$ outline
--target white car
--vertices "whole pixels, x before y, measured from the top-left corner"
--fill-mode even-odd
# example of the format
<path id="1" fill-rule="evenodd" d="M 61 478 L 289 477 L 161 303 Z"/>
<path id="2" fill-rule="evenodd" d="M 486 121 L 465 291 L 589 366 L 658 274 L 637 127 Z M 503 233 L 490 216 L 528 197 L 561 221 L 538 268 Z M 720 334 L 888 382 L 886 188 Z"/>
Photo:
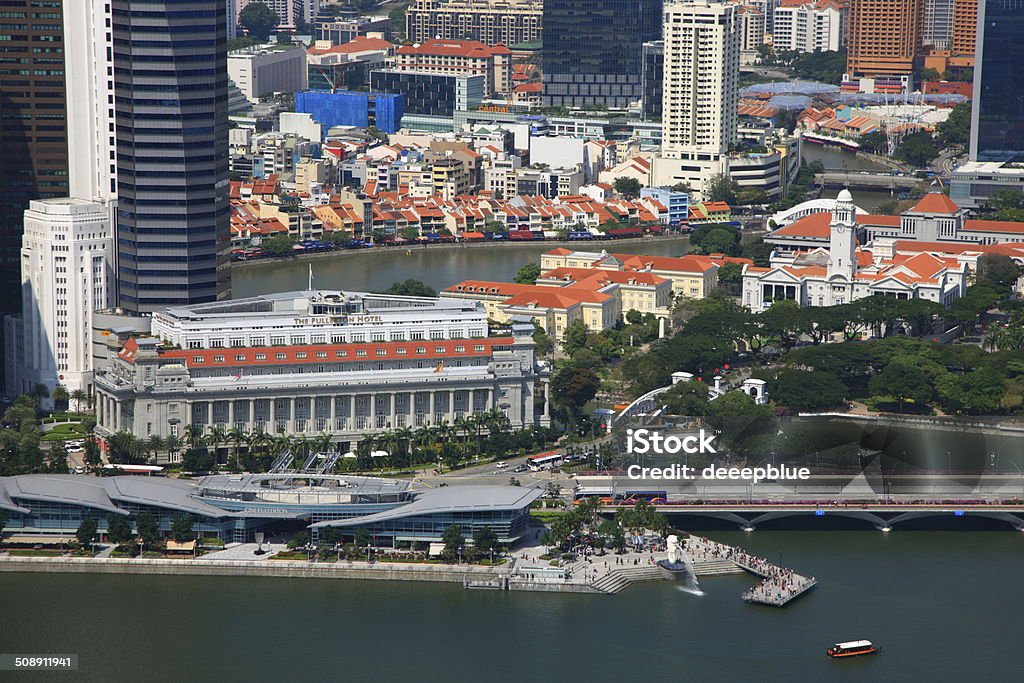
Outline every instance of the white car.
<path id="1" fill-rule="evenodd" d="M 497 463 L 496 466 L 497 469 L 502 470 L 508 468 L 508 463 L 503 461 Z"/>

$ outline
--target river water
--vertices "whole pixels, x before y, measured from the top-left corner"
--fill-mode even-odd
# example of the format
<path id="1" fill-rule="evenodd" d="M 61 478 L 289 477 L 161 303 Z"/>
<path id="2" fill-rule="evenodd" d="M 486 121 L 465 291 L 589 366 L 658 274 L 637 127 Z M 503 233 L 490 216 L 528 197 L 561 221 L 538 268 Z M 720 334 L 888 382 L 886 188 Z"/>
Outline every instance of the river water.
<path id="1" fill-rule="evenodd" d="M 855 531 L 715 532 L 710 537 L 742 546 L 819 580 L 819 587 L 784 609 L 749 606 L 738 597 L 754 580 L 746 576 L 707 577 L 700 584 L 706 595 L 694 596 L 667 582 L 635 586 L 616 596 L 468 591 L 457 585 L 306 579 L 35 574 L 0 574 L 4 611 L 1 648 L 5 653 L 80 654 L 78 676 L 52 675 L 51 680 L 115 681 L 262 680 L 442 681 L 456 683 L 539 681 L 554 676 L 582 681 L 1006 681 L 1019 679 L 1019 622 L 1024 590 L 1020 577 L 1024 535 L 1012 532 L 895 532 L 888 534 Z M 833 661 L 823 651 L 835 641 L 869 638 L 885 648 L 879 656 Z"/>
<path id="2" fill-rule="evenodd" d="M 805 143 L 802 147 L 802 156 L 807 162 L 820 161 L 828 170 L 847 170 L 853 173 L 861 171 L 882 171 L 884 167 L 870 160 L 858 157 L 854 153 L 830 147 Z M 855 204 L 867 211 L 872 211 L 882 204 L 893 199 L 888 190 L 851 190 Z M 841 190 L 837 189 L 825 189 L 822 194 L 822 198 L 835 198 Z"/>
<path id="3" fill-rule="evenodd" d="M 540 254 L 556 247 L 552 242 L 538 244 L 505 244 L 493 247 L 477 246 L 441 246 L 402 248 L 377 248 L 356 252 L 345 252 L 309 260 L 301 259 L 250 264 L 232 269 L 232 297 L 239 298 L 266 293 L 306 289 L 308 282 L 310 263 L 313 268 L 315 287 L 325 289 L 348 289 L 358 291 L 382 291 L 395 282 L 410 279 L 421 280 L 433 288 L 439 290 L 466 279 L 510 281 L 521 266 L 529 262 L 539 262 Z M 573 248 L 598 251 L 604 249 L 620 253 L 642 254 L 658 256 L 678 256 L 689 250 L 688 237 L 620 242 L 571 244 Z"/>

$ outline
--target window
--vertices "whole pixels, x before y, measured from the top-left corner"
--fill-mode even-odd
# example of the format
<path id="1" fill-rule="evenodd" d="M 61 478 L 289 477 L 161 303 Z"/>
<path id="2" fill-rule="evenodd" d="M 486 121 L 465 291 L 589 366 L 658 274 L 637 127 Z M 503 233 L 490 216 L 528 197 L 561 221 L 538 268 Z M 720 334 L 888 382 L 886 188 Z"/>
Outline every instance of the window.
<path id="1" fill-rule="evenodd" d="M 210 348 L 224 348 L 224 339 L 210 339 Z"/>
<path id="2" fill-rule="evenodd" d="M 299 359 L 306 359 L 307 357 L 307 353 L 305 352 L 297 352 L 296 354 L 296 358 Z"/>
<path id="3" fill-rule="evenodd" d="M 302 336 L 291 336 L 290 341 L 290 345 L 304 345 L 306 342 L 306 338 Z"/>
<path id="4" fill-rule="evenodd" d="M 285 360 L 286 358 L 286 354 L 284 353 L 276 353 L 275 356 L 276 360 Z"/>
<path id="5" fill-rule="evenodd" d="M 424 347 L 417 347 L 416 350 L 416 354 L 419 355 L 425 355 L 426 353 L 426 348 Z"/>
<path id="6" fill-rule="evenodd" d="M 371 341 L 376 342 L 381 342 L 385 341 L 385 334 L 382 332 L 375 332 L 370 334 Z"/>
<path id="7" fill-rule="evenodd" d="M 353 343 L 365 343 L 365 334 L 353 334 L 351 339 Z"/>
<path id="8" fill-rule="evenodd" d="M 444 346 L 436 346 L 435 349 L 435 353 L 440 354 L 444 354 L 446 350 Z"/>
<path id="9" fill-rule="evenodd" d="M 193 359 L 193 363 L 198 364 L 204 363 L 205 361 L 204 357 L 202 356 L 194 356 Z"/>
<path id="10" fill-rule="evenodd" d="M 270 344 L 273 346 L 278 346 L 285 345 L 286 341 L 284 336 L 270 336 Z"/>
<path id="11" fill-rule="evenodd" d="M 311 337 L 311 344 L 326 344 L 326 335 L 315 335 Z"/>
<path id="12" fill-rule="evenodd" d="M 365 349 L 361 349 L 357 350 L 356 355 L 360 357 L 364 357 L 368 354 L 367 353 Z"/>
<path id="13" fill-rule="evenodd" d="M 327 352 L 323 351 L 319 351 L 315 354 L 318 359 L 322 359 L 327 358 Z"/>
<path id="14" fill-rule="evenodd" d="M 445 338 L 444 331 L 442 330 L 430 330 L 430 338 L 433 340 L 439 340 Z"/>
<path id="15" fill-rule="evenodd" d="M 423 331 L 414 331 L 410 333 L 410 340 L 424 340 L 425 336 Z"/>
<path id="16" fill-rule="evenodd" d="M 386 353 L 386 349 L 382 348 L 378 348 L 377 350 L 376 348 L 376 355 L 379 356 L 385 356 L 387 352 Z"/>
<path id="17" fill-rule="evenodd" d="M 345 343 L 345 339 L 344 335 L 332 335 L 331 340 L 332 344 L 341 344 Z"/>
<path id="18" fill-rule="evenodd" d="M 232 348 L 244 347 L 245 343 L 243 338 L 230 338 L 230 344 Z"/>
<path id="19" fill-rule="evenodd" d="M 336 357 L 341 358 L 343 358 L 347 356 L 347 351 L 343 350 L 340 350 L 336 351 Z"/>
<path id="20" fill-rule="evenodd" d="M 460 345 L 454 348 L 455 353 L 464 353 L 465 351 L 465 347 Z"/>
<path id="21" fill-rule="evenodd" d="M 480 344 L 474 346 L 474 351 L 477 352 L 484 352 L 485 350 L 485 346 Z"/>
<path id="22" fill-rule="evenodd" d="M 259 353 L 255 354 L 255 360 L 259 361 L 263 361 L 266 360 L 266 354 L 262 353 Z"/>
<path id="23" fill-rule="evenodd" d="M 407 349 L 403 348 L 398 348 L 396 351 L 397 355 L 406 355 L 407 353 Z"/>
<path id="24" fill-rule="evenodd" d="M 222 355 L 215 355 L 214 358 L 214 362 L 219 363 L 223 363 L 225 359 L 226 358 Z"/>
<path id="25" fill-rule="evenodd" d="M 201 341 L 192 340 L 188 342 L 188 348 L 193 350 L 202 348 L 202 344 Z"/>
<path id="26" fill-rule="evenodd" d="M 241 362 L 246 360 L 246 356 L 243 354 L 238 354 L 234 356 L 235 360 L 236 361 Z"/>

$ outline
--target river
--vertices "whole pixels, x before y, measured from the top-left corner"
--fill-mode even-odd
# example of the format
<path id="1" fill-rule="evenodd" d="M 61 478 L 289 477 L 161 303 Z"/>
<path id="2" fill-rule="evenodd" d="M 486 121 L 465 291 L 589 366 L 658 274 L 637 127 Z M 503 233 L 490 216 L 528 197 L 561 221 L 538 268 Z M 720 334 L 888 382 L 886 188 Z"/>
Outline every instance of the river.
<path id="1" fill-rule="evenodd" d="M 831 147 L 805 143 L 802 147 L 802 156 L 808 162 L 819 161 L 829 170 L 848 170 L 852 172 L 884 170 L 884 167 L 868 159 L 861 158 L 850 152 Z M 869 212 L 892 199 L 888 190 L 851 190 L 855 204 Z M 825 198 L 835 198 L 841 190 L 837 189 L 825 189 L 821 196 Z"/>
<path id="2" fill-rule="evenodd" d="M 819 579 L 819 587 L 785 609 L 749 606 L 738 597 L 754 580 L 745 576 L 708 577 L 702 581 L 703 597 L 690 594 L 667 582 L 635 586 L 616 596 L 468 591 L 457 585 L 295 579 L 37 574 L 0 574 L 4 608 L 3 649 L 5 653 L 80 654 L 79 675 L 53 674 L 48 680 L 116 681 L 413 680 L 463 683 L 541 680 L 555 676 L 583 681 L 916 681 L 1015 680 L 1019 678 L 1019 624 L 1024 588 L 1019 576 L 1024 535 L 1011 532 L 760 532 L 711 532 L 714 539 L 736 544 Z M 885 648 L 879 656 L 835 661 L 823 653 L 835 641 L 869 638 Z"/>
<path id="3" fill-rule="evenodd" d="M 395 282 L 410 279 L 421 280 L 437 291 L 466 279 L 511 281 L 519 268 L 529 262 L 539 262 L 540 254 L 559 246 L 549 242 L 538 244 L 505 244 L 493 247 L 471 246 L 441 246 L 402 248 L 375 248 L 355 253 L 347 252 L 310 260 L 302 259 L 254 263 L 232 269 L 233 298 L 240 298 L 267 293 L 306 289 L 308 281 L 310 263 L 313 267 L 315 287 L 325 289 L 347 289 L 359 291 L 382 291 Z M 619 242 L 605 242 L 572 244 L 574 248 L 598 251 L 606 248 L 614 252 L 660 256 L 678 256 L 690 250 L 688 237 Z"/>

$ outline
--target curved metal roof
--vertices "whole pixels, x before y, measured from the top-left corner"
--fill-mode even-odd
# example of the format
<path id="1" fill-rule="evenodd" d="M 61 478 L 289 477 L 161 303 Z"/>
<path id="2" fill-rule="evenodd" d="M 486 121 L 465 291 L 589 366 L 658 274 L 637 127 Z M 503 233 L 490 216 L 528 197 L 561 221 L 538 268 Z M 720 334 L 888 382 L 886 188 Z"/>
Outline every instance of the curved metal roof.
<path id="1" fill-rule="evenodd" d="M 541 489 L 506 486 L 466 485 L 433 489 L 419 494 L 413 502 L 390 510 L 359 517 L 326 521 L 311 525 L 315 527 L 340 526 L 362 526 L 378 522 L 436 513 L 490 510 L 517 510 L 527 507 L 542 494 Z"/>

